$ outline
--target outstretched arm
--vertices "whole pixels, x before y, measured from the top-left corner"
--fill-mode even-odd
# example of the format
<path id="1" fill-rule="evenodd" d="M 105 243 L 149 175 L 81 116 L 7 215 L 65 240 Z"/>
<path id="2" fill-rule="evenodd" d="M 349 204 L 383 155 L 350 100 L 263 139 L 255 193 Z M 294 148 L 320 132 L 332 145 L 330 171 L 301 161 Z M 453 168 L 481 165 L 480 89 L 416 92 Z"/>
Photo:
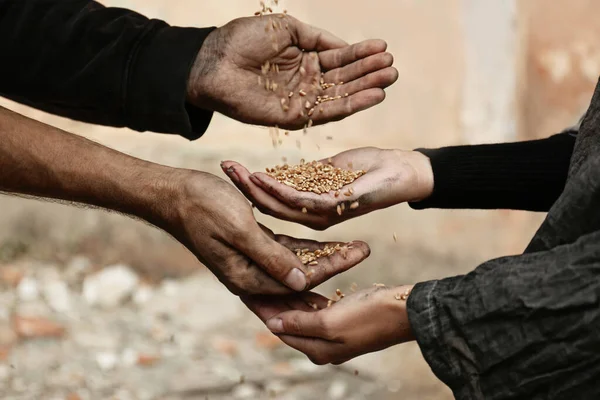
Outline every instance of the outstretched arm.
<path id="1" fill-rule="evenodd" d="M 369 255 L 369 247 L 364 243 L 357 241 L 345 255 L 320 259 L 315 266 L 304 265 L 294 252 L 298 249 L 322 249 L 326 244 L 278 235 L 259 225 L 254 218 L 250 205 L 234 187 L 215 176 L 202 172 L 165 167 L 128 156 L 83 138 L 37 122 L 0 108 L 0 192 L 63 200 L 113 210 L 143 219 L 171 234 L 191 251 L 235 294 L 283 294 L 314 287 L 328 278 L 357 264 Z"/>
<path id="2" fill-rule="evenodd" d="M 253 202 L 260 211 L 278 218 L 303 224 L 315 229 L 324 229 L 349 219 L 404 202 L 409 202 L 414 209 L 438 208 L 517 209 L 535 211 L 547 211 L 562 192 L 565 185 L 575 138 L 569 134 L 563 133 L 541 140 L 499 144 L 449 147 L 433 150 L 408 151 L 365 148 L 350 150 L 320 161 L 337 168 L 367 171 L 353 182 L 340 190 L 319 194 L 301 191 L 282 183 L 265 173 L 251 173 L 240 164 L 230 161 L 226 163 L 229 168 L 226 172 L 239 189 Z"/>
<path id="3" fill-rule="evenodd" d="M 255 297 L 243 298 L 247 305 L 287 344 L 301 351 L 318 364 L 341 363 L 360 355 L 416 339 L 425 358 L 436 375 L 452 389 L 457 399 L 572 398 L 597 397 L 600 392 L 598 381 L 600 374 L 599 334 L 600 318 L 599 298 L 600 294 L 600 233 L 596 232 L 582 237 L 574 243 L 558 247 L 550 251 L 503 258 L 487 262 L 467 275 L 421 283 L 411 287 L 374 287 L 345 297 L 328 305 L 328 299 L 313 293 L 293 295 L 277 300 Z"/>
<path id="4" fill-rule="evenodd" d="M 104 6 L 92 0 L 60 0 L 26 1 L 0 0 L 0 95 L 49 112 L 92 123 L 131 128 L 137 130 L 180 134 L 189 139 L 196 139 L 205 132 L 214 110 L 246 123 L 296 129 L 338 120 L 380 103 L 385 97 L 383 89 L 397 80 L 397 71 L 392 67 L 393 57 L 386 51 L 386 43 L 380 40 L 370 40 L 351 46 L 330 33 L 303 23 L 288 15 L 276 14 L 237 19 L 219 28 L 186 28 L 170 26 L 165 22 L 147 18 L 130 10 Z M 338 99 L 316 105 L 318 96 Z M 312 111 L 304 106 L 308 102 L 316 109 Z"/>

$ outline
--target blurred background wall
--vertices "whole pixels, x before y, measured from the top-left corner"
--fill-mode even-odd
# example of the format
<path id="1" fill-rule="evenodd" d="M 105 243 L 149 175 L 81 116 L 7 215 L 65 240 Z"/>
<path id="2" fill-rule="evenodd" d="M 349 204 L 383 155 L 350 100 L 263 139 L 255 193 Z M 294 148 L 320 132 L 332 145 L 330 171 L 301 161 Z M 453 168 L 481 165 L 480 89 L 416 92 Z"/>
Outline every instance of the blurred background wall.
<path id="1" fill-rule="evenodd" d="M 282 146 L 274 150 L 267 129 L 243 125 L 218 115 L 203 138 L 191 143 L 179 138 L 83 124 L 59 118 L 0 99 L 0 104 L 21 113 L 139 157 L 164 164 L 210 171 L 220 176 L 219 161 L 232 158 L 255 170 L 278 163 L 284 155 L 291 161 L 321 158 L 352 147 L 373 146 L 404 149 L 544 138 L 576 122 L 587 106 L 600 71 L 600 25 L 596 24 L 600 3 L 590 0 L 379 0 L 372 2 L 332 0 L 280 0 L 291 14 L 307 22 L 328 29 L 350 42 L 371 38 L 385 38 L 401 76 L 380 106 L 335 124 L 312 129 L 304 138 L 301 133 L 286 137 Z M 257 214 L 258 219 L 277 231 L 298 236 L 340 240 L 362 239 L 369 242 L 373 251 L 370 260 L 325 287 L 324 291 L 351 282 L 367 285 L 377 281 L 396 285 L 468 272 L 485 259 L 522 252 L 544 215 L 509 211 L 413 211 L 403 204 L 318 233 Z M 63 264 L 76 255 L 88 257 L 97 268 L 116 262 L 126 263 L 149 280 L 158 281 L 166 277 L 178 278 L 202 269 L 193 256 L 164 234 L 144 224 L 97 210 L 86 210 L 10 197 L 0 197 L 0 262 L 9 263 L 34 259 Z M 236 17 L 252 15 L 258 8 L 258 0 L 103 0 L 105 5 L 127 7 L 178 26 L 219 26 Z M 383 380 L 398 382 L 425 397 L 437 398 L 450 395 L 427 370 L 415 345 L 402 347 L 364 358 L 375 366 Z M 402 357 L 413 359 L 415 374 L 398 368 Z M 296 148 L 296 139 L 302 140 L 302 149 Z M 399 242 L 395 243 L 391 237 L 395 231 Z"/>

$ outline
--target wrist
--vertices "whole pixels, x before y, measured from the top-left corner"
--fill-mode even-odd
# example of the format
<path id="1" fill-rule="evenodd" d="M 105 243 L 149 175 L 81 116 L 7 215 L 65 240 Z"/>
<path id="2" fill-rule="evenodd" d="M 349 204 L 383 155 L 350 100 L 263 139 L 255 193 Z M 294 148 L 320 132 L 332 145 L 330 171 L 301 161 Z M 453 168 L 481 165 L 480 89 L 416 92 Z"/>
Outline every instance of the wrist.
<path id="1" fill-rule="evenodd" d="M 167 167 L 160 165 L 150 163 L 141 167 L 133 174 L 131 174 L 132 182 L 124 184 L 128 193 L 124 194 L 130 199 L 127 202 L 129 209 L 123 210 L 127 213 L 144 220 L 162 229 L 165 229 L 173 224 L 174 221 L 178 219 L 178 206 L 182 201 L 182 190 L 184 178 L 186 174 L 185 170 Z"/>
<path id="2" fill-rule="evenodd" d="M 213 73 L 218 69 L 218 63 L 222 58 L 226 43 L 221 31 L 221 28 L 217 28 L 208 35 L 202 45 L 191 68 L 187 88 L 187 102 L 197 107 L 211 111 L 217 111 L 216 103 L 218 99 L 217 95 L 213 94 L 214 80 Z"/>
<path id="3" fill-rule="evenodd" d="M 434 184 L 434 179 L 432 166 L 429 158 L 423 154 L 417 151 L 411 151 L 395 150 L 397 157 L 396 165 L 407 178 L 408 185 L 405 183 L 401 185 L 398 195 L 398 203 L 403 202 L 418 202 L 430 197 L 433 192 Z"/>
<path id="4" fill-rule="evenodd" d="M 391 310 L 394 323 L 394 330 L 393 335 L 395 344 L 399 344 L 414 340 L 415 339 L 408 316 L 407 305 L 407 300 L 414 285 L 405 285 L 393 288 L 389 290 L 383 301 L 385 302 L 387 307 Z"/>

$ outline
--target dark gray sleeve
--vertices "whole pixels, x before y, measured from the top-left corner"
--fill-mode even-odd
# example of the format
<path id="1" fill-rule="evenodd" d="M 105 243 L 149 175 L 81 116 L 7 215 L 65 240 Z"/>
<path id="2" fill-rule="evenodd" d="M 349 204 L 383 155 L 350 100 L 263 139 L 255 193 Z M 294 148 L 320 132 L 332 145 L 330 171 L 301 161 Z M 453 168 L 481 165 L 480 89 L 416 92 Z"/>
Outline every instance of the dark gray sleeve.
<path id="1" fill-rule="evenodd" d="M 582 237 L 574 243 L 557 247 L 553 250 L 497 259 L 485 263 L 469 274 L 416 285 L 408 300 L 408 315 L 416 337 L 425 358 L 437 376 L 452 389 L 456 399 L 600 399 L 600 231 Z"/>

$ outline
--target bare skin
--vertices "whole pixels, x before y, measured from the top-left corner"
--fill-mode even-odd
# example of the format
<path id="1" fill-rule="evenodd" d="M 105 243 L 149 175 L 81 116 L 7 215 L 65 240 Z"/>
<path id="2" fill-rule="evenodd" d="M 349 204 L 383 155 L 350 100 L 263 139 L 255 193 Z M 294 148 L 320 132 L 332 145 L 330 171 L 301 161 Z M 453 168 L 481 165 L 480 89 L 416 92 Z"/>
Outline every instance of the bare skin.
<path id="1" fill-rule="evenodd" d="M 324 260 L 310 273 L 291 250 L 298 248 L 315 248 L 325 246 L 316 242 L 276 235 L 256 222 L 249 204 L 235 188 L 216 176 L 202 172 L 165 167 L 128 156 L 83 138 L 46 125 L 0 108 L 0 192 L 61 200 L 113 210 L 145 220 L 169 233 L 189 249 L 235 294 L 284 294 L 313 287 L 332 276 L 357 264 L 370 254 L 366 243 L 356 242 L 346 258 L 337 257 Z"/>
<path id="2" fill-rule="evenodd" d="M 245 297 L 241 299 L 267 326 L 271 331 L 280 337 L 283 342 L 307 355 L 310 360 L 316 364 L 340 364 L 358 356 L 387 348 L 394 345 L 414 340 L 406 309 L 406 298 L 402 296 L 413 286 L 401 286 L 399 287 L 373 287 L 348 295 L 328 307 L 329 299 L 315 293 L 306 293 L 274 298 L 256 297 Z"/>
<path id="3" fill-rule="evenodd" d="M 391 54 L 386 52 L 387 44 L 381 40 L 370 40 L 351 45 L 327 32 L 303 23 L 291 16 L 281 14 L 237 19 L 214 31 L 208 36 L 193 67 L 188 86 L 188 100 L 201 108 L 213 110 L 245 123 L 268 126 L 278 126 L 285 129 L 302 129 L 310 119 L 317 125 L 339 120 L 378 104 L 386 97 L 383 89 L 394 83 L 398 77 Z M 318 95 L 343 96 L 347 93 L 348 97 L 324 103 L 309 117 L 305 102 L 314 103 Z M 314 81 L 320 83 L 321 73 L 325 82 L 337 85 L 324 90 L 319 85 L 313 86 Z M 274 91 L 267 91 L 264 86 L 267 80 L 278 83 Z M 268 61 L 272 71 L 263 76 L 262 68 Z M 299 94 L 301 89 L 306 92 L 306 97 Z M 289 109 L 284 110 L 281 99 Z"/>
<path id="4" fill-rule="evenodd" d="M 336 196 L 334 191 L 322 194 L 298 191 L 277 181 L 264 173 L 251 173 L 240 164 L 232 161 L 225 162 L 226 172 L 232 181 L 261 212 L 285 220 L 299 223 L 317 230 L 323 230 L 349 219 L 404 202 L 422 200 L 430 196 L 433 190 L 433 172 L 428 158 L 422 154 L 414 151 L 386 150 L 371 147 L 350 150 L 320 161 L 340 168 L 366 171 L 367 172 L 341 191 L 346 192 L 352 187 L 352 194 L 347 196 L 343 193 Z M 345 204 L 343 213 L 339 215 L 337 205 Z M 351 210 L 350 205 L 356 202 L 360 205 L 356 208 Z M 303 207 L 307 212 L 302 212 Z"/>
<path id="5" fill-rule="evenodd" d="M 282 294 L 309 289 L 332 276 L 355 265 L 368 256 L 369 247 L 357 241 L 346 259 L 332 258 L 322 261 L 311 272 L 302 264 L 291 250 L 298 248 L 318 248 L 325 244 L 276 235 L 256 222 L 249 204 L 233 187 L 213 175 L 201 172 L 164 167 L 127 156 L 82 138 L 36 122 L 0 108 L 0 191 L 68 201 L 118 211 L 147 221 L 165 230 L 186 246 L 235 294 Z M 309 116 L 300 117 L 302 107 L 299 92 L 317 77 L 347 84 L 307 93 L 306 99 L 314 101 L 319 94 L 350 93 L 342 100 L 328 103 L 322 112 L 313 118 L 316 125 L 339 120 L 384 101 L 384 89 L 397 79 L 397 71 L 391 67 L 393 60 L 382 40 L 371 40 L 351 46 L 329 33 L 301 22 L 290 16 L 271 16 L 237 19 L 212 32 L 201 47 L 188 79 L 187 101 L 198 107 L 223 113 L 242 122 L 293 129 L 303 128 Z M 277 64 L 279 86 L 273 91 L 261 90 L 257 79 L 266 80 L 261 67 L 267 62 Z M 284 111 L 279 99 L 293 90 L 297 96 L 289 101 L 288 110 Z"/>

